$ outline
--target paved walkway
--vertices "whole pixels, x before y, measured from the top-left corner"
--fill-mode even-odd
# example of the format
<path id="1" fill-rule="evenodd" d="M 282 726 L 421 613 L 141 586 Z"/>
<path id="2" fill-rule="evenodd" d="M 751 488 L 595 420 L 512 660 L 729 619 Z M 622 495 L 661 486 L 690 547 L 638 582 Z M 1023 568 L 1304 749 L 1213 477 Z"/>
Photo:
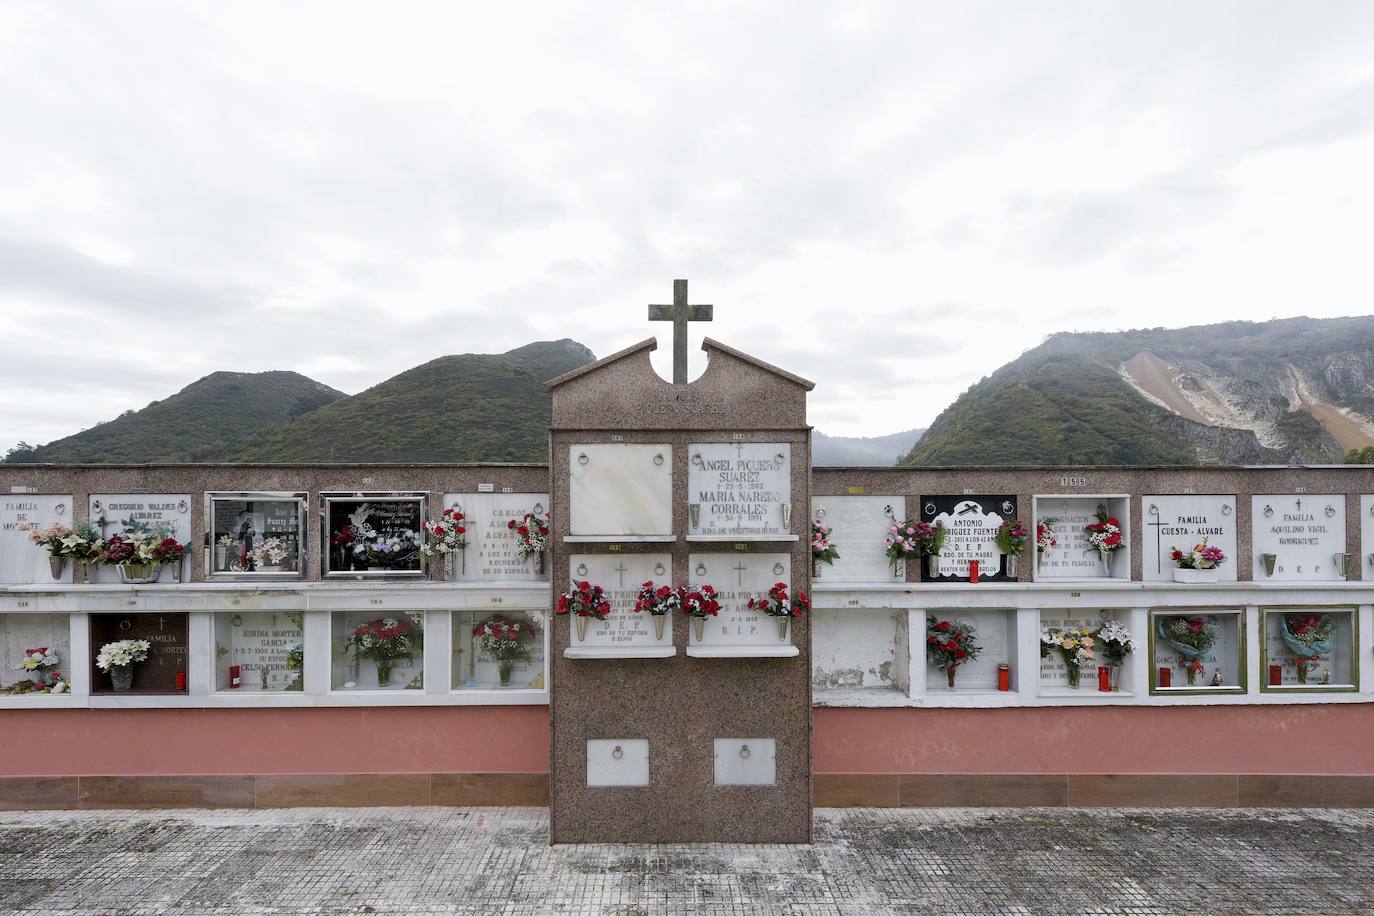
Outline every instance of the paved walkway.
<path id="1" fill-rule="evenodd" d="M 1002 914 L 1320 914 L 1374 913 L 1374 811 L 1313 811 L 994 809 L 818 809 L 815 846 L 547 846 L 547 814 L 543 809 L 399 808 L 118 812 L 0 813 L 0 910 L 6 913 L 190 913 L 737 914 L 997 913 Z"/>

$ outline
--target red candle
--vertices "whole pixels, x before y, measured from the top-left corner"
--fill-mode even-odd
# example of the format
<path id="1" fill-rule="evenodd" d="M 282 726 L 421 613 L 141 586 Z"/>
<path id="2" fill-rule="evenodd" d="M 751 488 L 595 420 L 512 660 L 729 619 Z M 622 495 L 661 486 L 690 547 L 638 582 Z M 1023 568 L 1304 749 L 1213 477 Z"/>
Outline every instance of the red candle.
<path id="1" fill-rule="evenodd" d="M 1160 667 L 1158 673 L 1158 686 L 1161 688 L 1167 688 L 1171 687 L 1171 683 L 1172 669 L 1167 667 Z"/>
<path id="2" fill-rule="evenodd" d="M 972 584 L 979 584 L 979 560 L 969 560 L 969 577 Z"/>
<path id="3" fill-rule="evenodd" d="M 1110 692 L 1110 672 L 1108 667 L 1102 666 L 1098 666 L 1098 690 L 1104 692 Z"/>
<path id="4" fill-rule="evenodd" d="M 1269 686 L 1280 686 L 1282 683 L 1282 665 L 1268 665 Z"/>
<path id="5" fill-rule="evenodd" d="M 236 689 L 241 686 L 241 669 L 239 665 L 231 665 L 229 669 L 229 688 Z"/>
<path id="6" fill-rule="evenodd" d="M 184 691 L 186 688 L 186 676 L 185 672 L 176 672 L 176 691 Z"/>
<path id="7" fill-rule="evenodd" d="M 1010 691 L 1009 676 L 1009 664 L 1003 663 L 998 665 L 998 690 L 1005 692 Z"/>

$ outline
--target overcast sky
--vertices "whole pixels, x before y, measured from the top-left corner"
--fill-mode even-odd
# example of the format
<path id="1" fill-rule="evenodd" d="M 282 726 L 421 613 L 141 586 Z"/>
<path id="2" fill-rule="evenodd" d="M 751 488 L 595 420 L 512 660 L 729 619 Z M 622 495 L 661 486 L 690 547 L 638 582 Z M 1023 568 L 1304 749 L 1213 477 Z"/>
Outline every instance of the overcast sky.
<path id="1" fill-rule="evenodd" d="M 1207 2 L 699 4 L 693 12 L 652 12 L 646 5 L 117 3 L 0 2 L 0 447 L 49 441 L 166 396 L 212 370 L 294 369 L 352 394 L 440 354 L 502 351 L 534 340 L 573 337 L 601 356 L 657 332 L 661 372 L 670 371 L 669 326 L 646 323 L 646 304 L 670 301 L 673 277 L 690 277 L 692 301 L 716 305 L 714 325 L 693 327 L 694 375 L 703 332 L 817 381 L 810 421 L 829 434 L 874 435 L 925 425 L 964 388 L 1052 332 L 1374 312 L 1374 4 L 1358 2 Z"/>

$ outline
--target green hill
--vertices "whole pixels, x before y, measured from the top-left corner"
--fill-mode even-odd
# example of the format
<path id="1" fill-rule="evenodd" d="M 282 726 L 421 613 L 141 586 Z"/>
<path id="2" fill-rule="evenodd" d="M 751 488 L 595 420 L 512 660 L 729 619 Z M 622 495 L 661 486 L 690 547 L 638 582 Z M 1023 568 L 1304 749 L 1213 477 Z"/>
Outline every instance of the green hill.
<path id="1" fill-rule="evenodd" d="M 270 371 L 257 373 L 216 372 L 202 378 L 173 395 L 76 434 L 32 449 L 13 452 L 7 460 L 12 463 L 112 464 L 193 462 L 216 460 L 242 437 L 296 415 L 308 413 L 346 395 L 292 371 Z"/>
<path id="2" fill-rule="evenodd" d="M 1339 461 L 1348 449 L 1371 441 L 1374 421 L 1374 316 L 1332 319 L 1295 318 L 1266 322 L 1236 322 L 1191 328 L 1057 334 L 970 388 L 940 414 L 902 463 L 918 465 L 1286 463 L 1295 454 L 1309 461 Z"/>
<path id="3" fill-rule="evenodd" d="M 551 400 L 543 382 L 594 360 L 592 352 L 573 340 L 533 343 L 502 354 L 467 354 L 441 357 L 400 374 L 362 392 L 250 435 L 226 456 L 227 460 L 249 462 L 448 462 L 495 461 L 543 462 L 547 460 L 547 430 L 551 417 Z"/>

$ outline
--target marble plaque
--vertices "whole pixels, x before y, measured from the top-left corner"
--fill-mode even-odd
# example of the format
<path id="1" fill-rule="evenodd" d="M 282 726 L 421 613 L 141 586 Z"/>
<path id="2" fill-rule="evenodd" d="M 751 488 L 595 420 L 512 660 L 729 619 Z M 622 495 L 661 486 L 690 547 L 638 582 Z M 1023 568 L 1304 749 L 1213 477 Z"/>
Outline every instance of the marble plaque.
<path id="1" fill-rule="evenodd" d="M 765 595 L 770 587 L 779 582 L 788 583 L 791 595 L 790 555 L 786 553 L 702 553 L 689 556 L 690 584 L 714 586 L 721 606 L 717 618 L 707 618 L 702 640 L 696 640 L 694 622 L 686 617 L 689 628 L 689 644 L 705 646 L 749 646 L 782 644 L 774 618 L 745 607 L 749 597 Z"/>
<path id="2" fill-rule="evenodd" d="M 1096 509 L 1102 505 L 1121 522 L 1124 538 L 1129 545 L 1131 534 L 1126 509 L 1127 499 L 1100 497 L 1036 497 L 1035 523 L 1054 519 L 1053 529 L 1059 545 L 1036 556 L 1034 542 L 1027 546 L 1028 554 L 1037 560 L 1035 579 L 1086 579 L 1107 578 L 1101 566 L 1098 551 L 1090 547 L 1085 530 L 1086 526 L 1097 521 Z M 1111 559 L 1112 578 L 1129 578 L 1129 546 L 1115 551 Z"/>
<path id="3" fill-rule="evenodd" d="M 46 648 L 58 655 L 58 668 L 45 670 L 45 678 L 50 679 L 59 673 L 67 680 L 71 680 L 70 639 L 69 617 L 64 614 L 0 614 L 0 687 L 22 680 L 33 680 L 35 676 L 20 669 L 20 661 L 28 649 Z"/>
<path id="4" fill-rule="evenodd" d="M 1144 581 L 1172 581 L 1175 565 L 1169 556 L 1173 548 L 1187 552 L 1206 539 L 1209 546 L 1221 548 L 1227 559 L 1217 570 L 1219 581 L 1237 581 L 1236 497 L 1232 495 L 1143 495 L 1142 500 L 1142 538 L 1141 545 L 1143 577 Z"/>
<path id="5" fill-rule="evenodd" d="M 134 494 L 98 494 L 90 496 L 88 517 L 92 525 L 106 538 L 132 530 L 163 530 L 185 546 L 190 554 L 190 498 L 188 494 L 166 495 Z M 117 583 L 121 581 L 118 569 L 114 567 L 98 566 L 93 568 L 93 581 L 100 583 Z M 189 567 L 189 559 L 183 557 L 183 575 Z M 164 571 L 160 581 L 171 581 L 170 575 Z"/>
<path id="6" fill-rule="evenodd" d="M 653 581 L 656 586 L 671 584 L 671 555 L 667 553 L 646 554 L 574 554 L 569 557 L 569 574 L 574 581 L 589 581 L 603 588 L 612 606 L 611 614 L 605 622 L 589 619 L 584 640 L 578 640 L 575 625 L 571 624 L 570 646 L 577 648 L 598 648 L 609 649 L 672 646 L 672 621 L 665 625 L 663 639 L 657 638 L 653 615 L 635 612 L 634 607 L 640 586 L 647 581 Z"/>
<path id="7" fill-rule="evenodd" d="M 1340 580 L 1345 578 L 1335 555 L 1346 552 L 1345 495 L 1272 494 L 1252 496 L 1252 576 L 1255 581 L 1313 581 Z M 1272 576 L 1265 565 L 1265 554 L 1272 554 L 1274 566 Z"/>
<path id="8" fill-rule="evenodd" d="M 100 649 L 107 643 L 128 639 L 143 639 L 150 643 L 148 659 L 133 666 L 133 691 L 137 693 L 186 693 L 185 689 L 177 690 L 176 685 L 178 673 L 188 673 L 188 614 L 184 613 L 152 614 L 91 614 L 90 619 L 90 640 L 92 693 L 114 693 L 109 674 L 94 665 Z"/>
<path id="9" fill-rule="evenodd" d="M 60 578 L 54 579 L 50 573 L 49 551 L 29 541 L 29 531 L 19 530 L 18 526 L 25 522 L 43 527 L 56 523 L 73 527 L 73 499 L 69 496 L 6 494 L 0 497 L 0 584 L 34 584 L 38 585 L 68 583 L 72 582 L 73 564 L 66 561 Z"/>
<path id="10" fill-rule="evenodd" d="M 649 739 L 621 739 L 591 739 L 587 741 L 587 787 L 645 787 L 650 785 Z"/>
<path id="11" fill-rule="evenodd" d="M 455 557 L 455 580 L 479 582 L 514 582 L 539 580 L 548 577 L 538 572 L 538 562 L 533 558 L 521 560 L 516 550 L 516 533 L 507 527 L 510 520 L 519 522 L 527 512 L 536 511 L 547 517 L 550 501 L 547 493 L 450 493 L 444 495 L 443 508 L 457 507 L 465 516 L 467 547 Z M 544 563 L 547 570 L 547 549 Z"/>
<path id="12" fill-rule="evenodd" d="M 1013 643 L 1009 637 L 1012 630 L 1011 619 L 1015 613 L 1001 610 L 945 611 L 933 610 L 928 613 L 937 620 L 948 620 L 972 625 L 975 631 L 974 635 L 981 649 L 979 657 L 958 667 L 956 678 L 956 690 L 977 691 L 996 691 L 998 666 L 1002 663 L 1014 664 L 1015 660 L 1008 656 Z M 944 669 L 936 668 L 927 658 L 926 662 L 927 692 L 948 692 L 947 674 Z M 923 627 L 920 638 L 924 644 L 925 631 Z"/>
<path id="13" fill-rule="evenodd" d="M 943 525 L 948 533 L 938 561 L 938 579 L 945 581 L 968 581 L 970 561 L 978 561 L 980 568 L 980 580 L 1011 580 L 1002 571 L 1002 554 L 995 542 L 996 533 L 1003 522 L 1016 517 L 1016 497 L 1009 495 L 996 496 L 922 496 L 920 521 Z"/>
<path id="14" fill-rule="evenodd" d="M 672 447 L 666 444 L 574 444 L 570 447 L 569 512 L 570 536 L 671 536 Z"/>
<path id="15" fill-rule="evenodd" d="M 1095 612 L 1045 609 L 1040 612 L 1040 627 L 1047 628 L 1085 627 L 1095 630 L 1101 626 L 1106 618 Z M 1039 681 L 1043 687 L 1069 687 L 1068 666 L 1062 653 L 1056 649 L 1051 649 L 1048 655 L 1040 659 Z M 1098 659 L 1089 665 L 1080 668 L 1080 690 L 1096 692 L 1098 688 L 1097 665 L 1106 665 L 1099 643 L 1097 650 Z M 1125 609 L 1117 613 L 1116 619 L 1124 623 L 1129 614 Z M 1144 644 L 1138 640 L 1138 649 L 1143 655 Z M 1037 632 L 1036 639 L 1038 645 L 1039 637 Z M 1131 656 L 1127 655 L 1127 665 Z"/>
<path id="16" fill-rule="evenodd" d="M 790 445 L 785 443 L 694 443 L 689 446 L 688 493 L 689 535 L 743 538 L 774 538 L 792 534 L 791 509 Z"/>
<path id="17" fill-rule="evenodd" d="M 894 567 L 886 555 L 885 537 L 893 519 L 886 513 L 889 507 L 898 519 L 905 519 L 905 496 L 826 496 L 812 498 L 812 515 L 831 528 L 831 541 L 841 556 L 831 564 L 820 564 L 820 577 L 826 582 L 891 582 L 897 579 Z"/>
<path id="18" fill-rule="evenodd" d="M 215 614 L 217 689 L 230 689 L 230 666 L 239 665 L 241 686 L 235 689 L 247 691 L 277 691 L 302 688 L 303 667 L 290 668 L 289 658 L 293 650 L 304 650 L 303 614 L 282 612 L 244 612 Z"/>

